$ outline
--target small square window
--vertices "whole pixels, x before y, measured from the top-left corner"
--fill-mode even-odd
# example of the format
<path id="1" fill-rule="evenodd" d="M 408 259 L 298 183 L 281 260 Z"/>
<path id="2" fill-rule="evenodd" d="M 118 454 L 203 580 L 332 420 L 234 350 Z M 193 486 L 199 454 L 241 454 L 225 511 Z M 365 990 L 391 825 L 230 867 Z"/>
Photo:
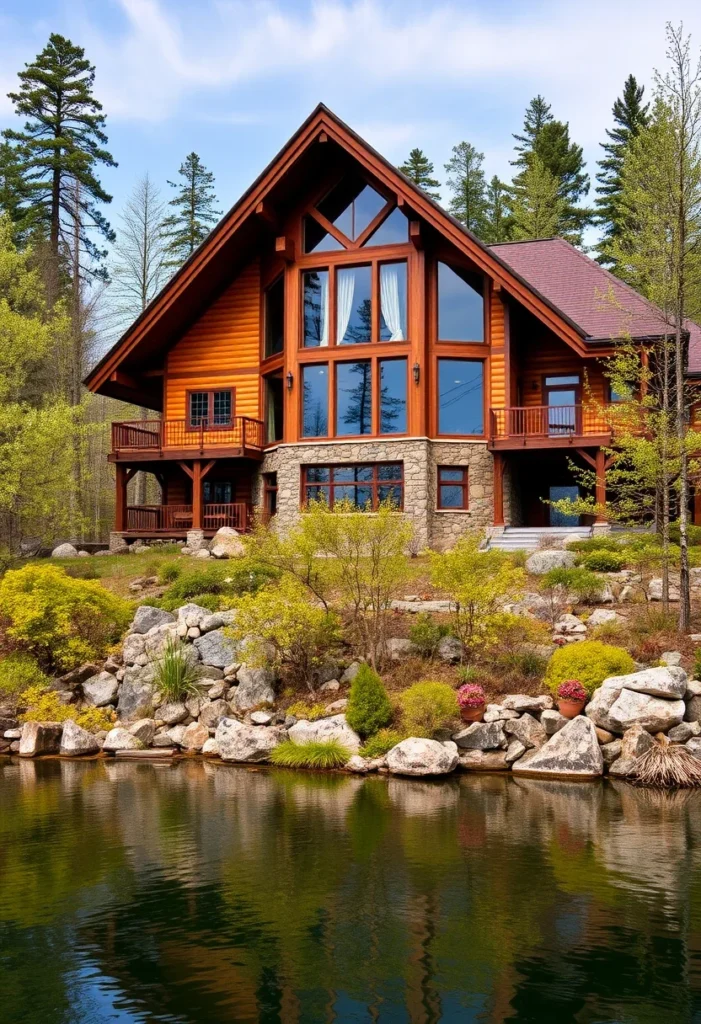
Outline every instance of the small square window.
<path id="1" fill-rule="evenodd" d="M 437 508 L 443 510 L 466 510 L 468 506 L 468 472 L 466 467 L 456 467 L 438 466 L 438 495 Z"/>

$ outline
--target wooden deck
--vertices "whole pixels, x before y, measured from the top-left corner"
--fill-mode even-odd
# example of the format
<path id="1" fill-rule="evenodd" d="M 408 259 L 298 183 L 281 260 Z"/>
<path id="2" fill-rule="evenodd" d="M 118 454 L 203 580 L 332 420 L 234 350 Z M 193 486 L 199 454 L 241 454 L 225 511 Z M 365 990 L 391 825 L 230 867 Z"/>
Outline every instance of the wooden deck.
<path id="1" fill-rule="evenodd" d="M 126 507 L 126 525 L 124 530 L 118 531 L 127 537 L 185 537 L 193 522 L 193 506 L 189 504 L 174 504 L 172 505 L 135 505 Z M 245 503 L 212 504 L 206 502 L 203 506 L 203 529 L 206 535 L 212 535 L 223 526 L 234 528 L 239 532 L 248 532 L 252 518 L 252 506 Z"/>
<path id="2" fill-rule="evenodd" d="M 242 457 L 262 461 L 265 442 L 265 429 L 262 421 L 246 417 L 235 417 L 226 424 L 210 425 L 205 422 L 194 425 L 185 420 L 143 420 L 112 423 L 112 450 L 109 457 L 111 461 L 129 462 L 150 461 L 159 459 L 218 458 L 233 458 Z"/>
<path id="3" fill-rule="evenodd" d="M 598 408 L 584 405 L 562 405 L 494 408 L 490 410 L 490 423 L 489 446 L 492 450 L 516 450 L 526 448 L 596 447 L 609 445 L 611 441 L 611 429 Z"/>

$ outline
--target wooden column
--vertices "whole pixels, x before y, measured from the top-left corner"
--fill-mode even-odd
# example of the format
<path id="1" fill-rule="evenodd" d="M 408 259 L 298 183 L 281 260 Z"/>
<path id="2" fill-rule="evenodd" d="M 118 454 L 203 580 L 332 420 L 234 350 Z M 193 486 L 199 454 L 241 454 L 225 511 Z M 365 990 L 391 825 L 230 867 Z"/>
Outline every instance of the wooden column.
<path id="1" fill-rule="evenodd" d="M 596 450 L 595 461 L 596 480 L 595 495 L 596 504 L 601 506 L 605 505 L 606 499 L 606 456 L 604 450 L 600 448 Z M 595 523 L 606 523 L 607 519 L 598 511 Z"/>
<path id="2" fill-rule="evenodd" d="M 121 463 L 116 463 L 115 468 L 116 490 L 115 517 L 115 532 L 121 532 L 126 529 L 127 511 L 127 467 Z"/>
<path id="3" fill-rule="evenodd" d="M 694 525 L 701 525 L 701 483 L 695 483 L 693 490 L 693 502 L 692 521 Z"/>
<path id="4" fill-rule="evenodd" d="M 494 505 L 493 526 L 504 526 L 504 506 L 503 483 L 504 471 L 505 467 L 503 455 L 499 452 L 493 452 L 494 468 L 493 499 Z"/>
<path id="5" fill-rule="evenodd" d="M 193 510 L 192 529 L 203 529 L 203 524 L 202 481 L 201 464 L 201 460 L 193 460 L 192 488 L 192 500 Z"/>

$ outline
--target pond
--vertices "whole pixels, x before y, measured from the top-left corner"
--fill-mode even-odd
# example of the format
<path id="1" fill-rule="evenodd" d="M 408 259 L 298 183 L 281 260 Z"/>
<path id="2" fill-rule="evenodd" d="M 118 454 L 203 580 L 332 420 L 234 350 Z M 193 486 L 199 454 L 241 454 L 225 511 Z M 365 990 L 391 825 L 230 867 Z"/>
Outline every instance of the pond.
<path id="1" fill-rule="evenodd" d="M 701 793 L 655 794 L 619 782 L 580 784 L 470 775 L 439 782 L 292 773 L 194 761 L 140 765 L 115 761 L 0 761 L 0 1021 L 16 1024 L 87 1024 L 91 1022 L 417 1022 L 685 1022 L 701 1019 Z"/>

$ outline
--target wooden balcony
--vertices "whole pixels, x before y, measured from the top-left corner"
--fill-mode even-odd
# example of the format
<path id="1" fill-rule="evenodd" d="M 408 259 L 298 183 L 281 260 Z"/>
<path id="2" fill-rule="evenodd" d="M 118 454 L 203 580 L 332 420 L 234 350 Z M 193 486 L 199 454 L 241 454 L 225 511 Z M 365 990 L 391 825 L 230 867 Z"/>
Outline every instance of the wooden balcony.
<path id="1" fill-rule="evenodd" d="M 145 537 L 184 537 L 193 524 L 193 506 L 189 504 L 177 505 L 150 505 L 126 506 L 126 528 L 121 532 L 126 535 Z M 240 532 L 247 532 L 250 527 L 252 516 L 252 507 L 245 503 L 204 503 L 203 508 L 203 516 L 202 523 L 205 534 L 213 534 L 223 526 L 231 527 Z"/>
<path id="2" fill-rule="evenodd" d="M 243 457 L 262 460 L 265 441 L 265 430 L 262 421 L 246 417 L 236 417 L 225 424 L 210 425 L 206 422 L 194 425 L 185 420 L 142 420 L 112 423 L 112 448 L 111 461 L 130 462 L 208 457 Z"/>
<path id="3" fill-rule="evenodd" d="M 523 448 L 548 448 L 609 445 L 611 440 L 611 428 L 599 408 L 580 404 L 576 405 L 513 407 L 490 409 L 489 447 L 494 450 L 515 450 Z"/>

